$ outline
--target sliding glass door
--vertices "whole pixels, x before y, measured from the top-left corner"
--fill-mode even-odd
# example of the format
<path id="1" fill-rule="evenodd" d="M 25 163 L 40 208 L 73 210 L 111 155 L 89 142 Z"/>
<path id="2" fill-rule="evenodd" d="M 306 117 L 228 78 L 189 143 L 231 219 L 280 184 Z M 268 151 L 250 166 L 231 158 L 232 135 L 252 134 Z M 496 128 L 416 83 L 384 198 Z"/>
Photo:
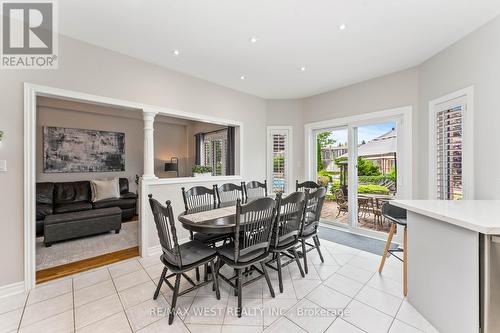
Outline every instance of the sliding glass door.
<path id="1" fill-rule="evenodd" d="M 328 185 L 328 191 L 322 213 L 322 222 L 328 224 L 351 229 L 357 232 L 384 239 L 389 229 L 390 224 L 381 214 L 381 208 L 383 204 L 397 197 L 398 193 L 398 159 L 398 152 L 401 148 L 399 128 L 400 117 L 376 119 L 366 122 L 353 122 L 339 127 L 319 129 L 314 130 L 312 138 L 314 155 L 313 168 L 317 181 Z"/>

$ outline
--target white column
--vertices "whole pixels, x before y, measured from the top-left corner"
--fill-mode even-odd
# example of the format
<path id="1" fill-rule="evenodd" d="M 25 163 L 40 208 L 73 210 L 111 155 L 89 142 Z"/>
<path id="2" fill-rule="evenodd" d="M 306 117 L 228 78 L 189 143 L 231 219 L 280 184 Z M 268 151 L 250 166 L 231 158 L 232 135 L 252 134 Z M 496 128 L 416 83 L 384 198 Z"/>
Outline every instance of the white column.
<path id="1" fill-rule="evenodd" d="M 154 119 L 157 112 L 148 110 L 143 110 L 144 130 L 144 164 L 143 179 L 152 179 L 156 178 L 154 171 Z"/>

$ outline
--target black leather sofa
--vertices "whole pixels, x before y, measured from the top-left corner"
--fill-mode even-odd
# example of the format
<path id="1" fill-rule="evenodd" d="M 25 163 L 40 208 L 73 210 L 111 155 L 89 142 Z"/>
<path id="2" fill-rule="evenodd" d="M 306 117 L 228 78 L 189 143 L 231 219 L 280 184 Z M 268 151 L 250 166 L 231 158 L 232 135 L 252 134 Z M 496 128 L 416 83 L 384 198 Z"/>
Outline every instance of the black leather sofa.
<path id="1" fill-rule="evenodd" d="M 129 184 L 127 178 L 119 178 L 120 194 L 120 198 L 107 199 L 96 202 L 91 202 L 91 194 L 90 181 L 62 182 L 52 183 L 54 182 L 44 182 L 36 184 L 36 232 L 37 236 L 42 236 L 44 232 L 44 221 L 46 216 L 56 214 L 62 214 L 78 212 L 96 209 L 116 207 L 120 208 L 122 212 L 122 220 L 126 220 L 131 218 L 136 215 L 137 195 L 129 191 Z"/>

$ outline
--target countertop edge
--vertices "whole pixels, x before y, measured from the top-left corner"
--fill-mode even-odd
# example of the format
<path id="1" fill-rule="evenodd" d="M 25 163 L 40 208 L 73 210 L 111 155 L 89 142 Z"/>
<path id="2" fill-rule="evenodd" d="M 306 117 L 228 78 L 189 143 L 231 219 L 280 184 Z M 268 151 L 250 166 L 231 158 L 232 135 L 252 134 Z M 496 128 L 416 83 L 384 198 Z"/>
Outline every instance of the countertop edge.
<path id="1" fill-rule="evenodd" d="M 491 227 L 479 225 L 469 220 L 460 219 L 456 217 L 449 216 L 443 215 L 427 209 L 413 205 L 407 203 L 401 200 L 392 200 L 390 204 L 407 210 L 418 214 L 430 217 L 434 219 L 443 221 L 447 223 L 467 229 L 473 231 L 484 234 L 500 234 L 500 227 Z"/>

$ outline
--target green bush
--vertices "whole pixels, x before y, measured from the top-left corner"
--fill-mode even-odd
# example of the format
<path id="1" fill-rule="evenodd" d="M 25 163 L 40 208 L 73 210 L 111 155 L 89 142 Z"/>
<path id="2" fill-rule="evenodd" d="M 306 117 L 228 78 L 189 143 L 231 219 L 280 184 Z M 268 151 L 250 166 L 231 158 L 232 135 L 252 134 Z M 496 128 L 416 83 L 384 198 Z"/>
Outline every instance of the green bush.
<path id="1" fill-rule="evenodd" d="M 389 194 L 389 190 L 387 187 L 379 185 L 370 184 L 368 185 L 359 185 L 358 188 L 358 193 L 381 194 Z"/>
<path id="2" fill-rule="evenodd" d="M 320 170 L 317 175 L 318 177 L 318 182 L 320 177 L 327 177 L 328 179 L 327 183 L 328 182 L 332 182 L 332 177 L 330 173 L 328 171 L 324 170 Z"/>
<path id="3" fill-rule="evenodd" d="M 327 176 L 318 176 L 317 180 L 318 184 L 323 186 L 327 186 L 331 179 Z"/>
<path id="4" fill-rule="evenodd" d="M 193 166 L 192 171 L 194 173 L 212 173 L 212 168 L 210 166 L 206 166 L 197 165 Z"/>
<path id="5" fill-rule="evenodd" d="M 358 157 L 358 175 L 361 176 L 377 176 L 381 175 L 379 168 L 373 161 L 364 159 L 360 157 Z"/>

